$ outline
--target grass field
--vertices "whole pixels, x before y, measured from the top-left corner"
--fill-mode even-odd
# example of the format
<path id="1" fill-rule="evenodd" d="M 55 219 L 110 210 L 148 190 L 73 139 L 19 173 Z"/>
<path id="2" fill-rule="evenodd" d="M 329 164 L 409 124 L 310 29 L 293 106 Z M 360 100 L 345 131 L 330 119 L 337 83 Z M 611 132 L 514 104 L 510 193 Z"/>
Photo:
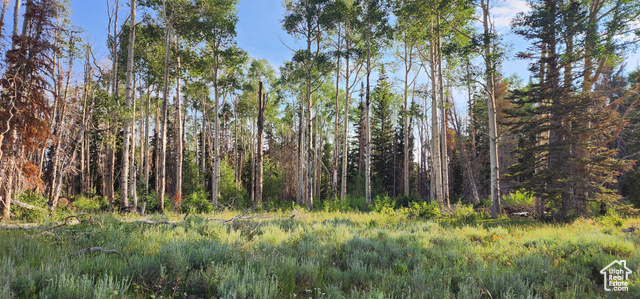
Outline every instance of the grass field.
<path id="1" fill-rule="evenodd" d="M 378 213 L 309 212 L 295 211 L 264 213 L 252 218 L 242 217 L 236 212 L 214 213 L 202 215 L 156 215 L 144 219 L 174 221 L 176 225 L 140 223 L 140 217 L 111 214 L 93 214 L 94 223 L 85 222 L 44 230 L 62 219 L 50 220 L 37 228 L 0 231 L 0 298 L 208 298 L 212 297 L 235 298 L 554 298 L 640 297 L 640 261 L 638 232 L 621 232 L 621 226 L 605 220 L 578 220 L 570 224 L 548 224 L 524 220 L 473 220 L 442 218 L 436 221 L 412 218 L 389 211 Z M 611 261 L 625 258 L 633 272 L 628 291 L 623 293 L 604 292 L 603 276 L 599 271 Z M 640 226 L 640 219 L 624 219 L 623 227 Z M 80 251 L 91 246 L 118 252 Z"/>

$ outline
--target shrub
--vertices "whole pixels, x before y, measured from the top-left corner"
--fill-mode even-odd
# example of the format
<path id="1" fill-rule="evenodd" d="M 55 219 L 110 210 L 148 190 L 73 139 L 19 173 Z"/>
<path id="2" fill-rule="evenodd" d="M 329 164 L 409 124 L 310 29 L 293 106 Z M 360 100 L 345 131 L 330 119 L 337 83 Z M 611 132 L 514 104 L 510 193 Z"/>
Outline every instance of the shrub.
<path id="1" fill-rule="evenodd" d="M 428 202 L 426 201 L 418 202 L 420 201 L 416 201 L 411 203 L 410 212 L 411 215 L 417 217 L 423 217 L 428 219 L 432 219 L 440 217 L 441 213 L 440 208 L 437 202 L 433 201 Z"/>
<path id="2" fill-rule="evenodd" d="M 76 198 L 73 203 L 73 206 L 82 211 L 91 212 L 97 212 L 101 210 L 107 210 L 109 206 L 107 201 L 105 197 L 99 196 L 89 198 L 81 195 Z"/>
<path id="3" fill-rule="evenodd" d="M 181 205 L 181 209 L 183 213 L 192 212 L 197 212 L 201 213 L 205 212 L 205 213 L 213 211 L 213 204 L 212 206 L 209 200 L 210 198 L 209 193 L 208 193 L 203 190 L 198 190 L 200 191 L 193 192 L 187 195 L 184 199 Z"/>
<path id="4" fill-rule="evenodd" d="M 395 202 L 396 200 L 396 205 L 400 207 L 411 207 L 413 203 L 422 201 L 417 195 L 416 193 L 411 193 L 411 194 L 407 196 L 403 195 L 396 197 Z"/>
<path id="5" fill-rule="evenodd" d="M 474 210 L 472 205 L 466 205 L 459 203 L 454 205 L 454 210 L 452 214 L 453 218 L 459 221 L 466 223 L 474 223 L 478 220 L 483 216 Z"/>
<path id="6" fill-rule="evenodd" d="M 240 184 L 236 184 L 234 175 L 234 171 L 230 164 L 228 160 L 222 160 L 220 164 L 220 178 L 219 182 L 220 202 L 225 203 L 232 203 L 236 206 L 241 206 L 246 195 L 246 191 Z"/>
<path id="7" fill-rule="evenodd" d="M 615 210 L 611 209 L 609 209 L 606 215 L 598 217 L 598 221 L 601 223 L 606 226 L 614 226 L 619 227 L 623 225 L 623 221 L 619 216 Z"/>
<path id="8" fill-rule="evenodd" d="M 393 200 L 387 195 L 382 196 L 378 195 L 374 199 L 372 204 L 370 208 L 371 211 L 378 212 L 382 212 L 385 210 L 389 209 L 393 210 L 395 208 L 396 204 L 394 200 Z"/>
<path id="9" fill-rule="evenodd" d="M 533 203 L 533 195 L 529 192 L 518 190 L 516 192 L 505 195 L 502 198 L 502 202 L 505 204 L 513 206 L 531 206 Z"/>
<path id="10" fill-rule="evenodd" d="M 46 209 L 48 200 L 42 195 L 30 190 L 26 191 L 18 196 L 18 200 L 37 207 L 41 208 L 43 209 L 30 209 L 22 208 L 13 204 L 12 211 L 15 215 L 16 220 L 19 220 L 27 222 L 41 222 L 47 215 Z"/>

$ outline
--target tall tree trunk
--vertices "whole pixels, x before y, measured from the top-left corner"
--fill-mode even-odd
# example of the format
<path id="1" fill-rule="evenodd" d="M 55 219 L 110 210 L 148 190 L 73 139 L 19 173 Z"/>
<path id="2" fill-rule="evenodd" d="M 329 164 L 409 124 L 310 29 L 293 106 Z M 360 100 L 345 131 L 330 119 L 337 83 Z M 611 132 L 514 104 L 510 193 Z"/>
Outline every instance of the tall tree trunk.
<path id="1" fill-rule="evenodd" d="M 431 119 L 432 123 L 432 138 L 430 154 L 432 163 L 432 175 L 431 180 L 434 181 L 432 188 L 433 199 L 437 200 L 442 205 L 444 205 L 443 185 L 441 157 L 439 117 L 438 114 L 438 79 L 436 63 L 436 47 L 434 42 L 430 42 L 430 62 L 432 91 L 432 106 L 431 104 L 432 115 Z"/>
<path id="2" fill-rule="evenodd" d="M 312 100 L 310 92 L 307 105 L 307 119 L 308 117 L 307 126 L 307 142 L 305 147 L 307 152 L 306 156 L 307 158 L 306 163 L 307 161 L 306 186 L 305 190 L 306 198 L 306 203 L 308 208 L 311 209 L 313 208 L 313 176 L 314 172 L 313 165 L 313 133 L 312 128 L 313 124 L 312 113 Z"/>
<path id="3" fill-rule="evenodd" d="M 407 53 L 412 50 L 407 41 L 405 41 L 404 45 L 405 49 L 404 53 L 405 57 L 405 76 L 403 94 L 403 113 L 404 111 L 403 120 L 403 151 L 404 155 L 403 164 L 403 194 L 408 197 L 410 193 L 410 174 L 409 135 L 409 124 L 408 105 L 409 73 L 411 69 L 412 63 L 411 58 L 410 60 L 411 53 Z"/>
<path id="4" fill-rule="evenodd" d="M 176 89 L 175 112 L 175 125 L 176 129 L 175 134 L 175 142 L 176 146 L 175 150 L 176 176 L 175 188 L 176 188 L 173 201 L 173 208 L 174 212 L 179 211 L 182 200 L 182 179 L 183 157 L 183 150 L 182 117 L 181 96 L 180 89 L 181 85 L 180 83 L 181 59 L 179 55 L 177 58 L 177 85 Z M 179 48 L 179 39 L 177 39 L 177 48 Z"/>
<path id="5" fill-rule="evenodd" d="M 338 171 L 338 161 L 340 153 L 339 138 L 339 96 L 340 66 L 340 55 L 337 59 L 336 74 L 336 82 L 335 103 L 334 126 L 333 136 L 334 135 L 332 162 L 332 176 L 331 183 L 333 195 L 334 198 L 337 198 Z M 338 38 L 336 47 L 338 52 L 341 50 L 340 27 L 338 25 L 338 32 L 337 34 Z"/>
<path id="6" fill-rule="evenodd" d="M 370 117 L 370 84 L 371 64 L 370 25 L 369 29 L 366 33 L 367 58 L 366 65 L 366 86 L 365 109 L 365 178 L 365 193 L 366 205 L 369 206 L 371 205 L 371 140 Z"/>
<path id="7" fill-rule="evenodd" d="M 160 148 L 161 150 L 160 142 L 161 132 L 160 134 L 161 126 L 161 122 L 160 118 L 161 114 L 160 109 L 160 93 L 159 88 L 156 92 L 155 102 L 154 125 L 154 150 L 155 154 L 154 167 L 154 179 L 156 193 L 159 190 L 160 164 L 161 159 L 160 154 Z"/>
<path id="8" fill-rule="evenodd" d="M 495 65 L 493 62 L 490 37 L 489 18 L 489 0 L 481 0 L 481 4 L 483 12 L 484 44 L 484 49 L 486 73 L 486 84 L 488 97 L 487 101 L 489 121 L 490 156 L 491 178 L 491 186 L 492 218 L 496 218 L 500 212 L 500 173 L 498 155 L 498 142 L 497 119 L 496 102 L 494 86 L 495 86 Z"/>
<path id="9" fill-rule="evenodd" d="M 214 115 L 214 128 L 215 132 L 214 136 L 213 153 L 213 166 L 212 189 L 212 195 L 217 203 L 219 194 L 220 162 L 221 158 L 220 141 L 220 130 L 219 113 L 220 109 L 219 102 L 219 95 L 220 89 L 218 85 L 218 61 L 216 61 L 214 68 L 214 105 L 213 109 Z"/>
<path id="10" fill-rule="evenodd" d="M 150 109 L 150 95 L 151 87 L 148 83 L 147 90 L 145 110 L 145 123 L 144 142 L 145 146 L 144 161 L 144 173 L 145 191 L 145 195 L 148 195 L 149 189 L 149 179 L 150 167 L 149 163 L 150 157 L 150 141 L 149 143 L 150 135 L 150 121 L 149 117 Z"/>
<path id="11" fill-rule="evenodd" d="M 162 113 L 162 122 L 161 145 L 160 153 L 161 157 L 158 165 L 159 169 L 158 197 L 158 208 L 161 213 L 164 208 L 164 202 L 166 177 L 166 165 L 167 129 L 168 106 L 169 70 L 170 58 L 172 22 L 173 20 L 174 12 L 172 11 L 169 20 L 167 20 L 167 27 L 165 35 L 165 60 L 163 96 Z"/>
<path id="12" fill-rule="evenodd" d="M 132 118 L 130 126 L 131 130 L 130 137 L 131 135 L 130 146 L 130 151 L 129 184 L 129 192 L 130 196 L 133 200 L 133 211 L 136 211 L 138 202 L 136 186 L 137 184 L 135 160 L 135 154 L 136 122 L 136 101 L 135 92 L 137 85 L 137 81 L 133 78 L 134 86 L 133 84 L 132 100 Z"/>
<path id="13" fill-rule="evenodd" d="M 116 128 L 113 123 L 109 120 L 109 130 L 108 148 L 107 152 L 108 156 L 107 163 L 107 195 L 110 205 L 110 209 L 114 209 L 113 205 L 115 197 L 115 190 L 114 186 L 115 180 L 115 152 L 117 136 L 116 132 Z M 111 96 L 115 99 L 117 99 L 119 91 L 118 84 L 118 62 L 119 56 L 117 51 L 118 29 L 118 13 L 119 1 L 116 0 L 114 4 L 114 19 L 113 23 L 109 22 L 112 27 L 113 32 L 112 33 L 111 51 L 113 56 L 112 67 Z"/>
<path id="14" fill-rule="evenodd" d="M 4 19 L 5 15 L 9 2 L 9 0 L 2 0 L 2 9 L 0 15 L 0 38 L 4 37 L 3 36 L 2 34 L 4 26 Z"/>
<path id="15" fill-rule="evenodd" d="M 439 86 L 438 88 L 439 92 L 441 116 L 442 118 L 440 123 L 441 125 L 440 139 L 441 143 L 441 150 L 440 154 L 442 161 L 442 192 L 443 202 L 448 208 L 450 207 L 449 190 L 449 171 L 448 162 L 447 139 L 447 128 L 446 101 L 444 94 L 444 82 L 442 64 L 443 61 L 442 56 L 443 54 L 441 40 L 441 34 L 440 29 L 437 30 L 437 46 L 438 68 L 438 80 Z M 437 17 L 437 22 L 438 28 L 440 28 L 440 14 Z"/>
<path id="16" fill-rule="evenodd" d="M 19 33 L 19 28 L 20 12 L 20 8 L 22 1 L 20 0 L 15 0 L 13 20 L 13 36 L 17 37 Z M 12 49 L 15 50 L 17 46 L 17 40 L 13 38 L 12 45 Z"/>
<path id="17" fill-rule="evenodd" d="M 130 0 L 131 15 L 130 16 L 130 26 L 126 72 L 126 84 L 125 105 L 129 112 L 132 110 L 133 85 L 133 65 L 135 41 L 136 5 L 136 0 Z M 130 141 L 132 138 L 131 128 L 132 124 L 130 117 L 128 115 L 125 119 L 124 128 L 122 158 L 121 185 L 121 208 L 128 207 L 129 191 L 128 187 L 129 181 L 130 146 L 131 147 Z"/>
<path id="18" fill-rule="evenodd" d="M 238 123 L 239 121 L 237 112 L 238 100 L 238 95 L 234 99 L 234 149 L 233 153 L 234 157 L 233 159 L 234 163 L 234 181 L 238 186 L 240 183 L 241 164 L 238 150 L 238 141 L 239 143 L 238 134 Z"/>
<path id="19" fill-rule="evenodd" d="M 250 194 L 251 202 L 255 202 L 256 180 L 256 152 L 255 143 L 254 141 L 256 137 L 254 128 L 253 125 L 251 129 L 250 148 L 251 171 L 250 186 Z"/>
<path id="20" fill-rule="evenodd" d="M 256 158 L 257 162 L 256 179 L 255 183 L 256 189 L 255 199 L 254 203 L 258 205 L 262 205 L 262 198 L 263 192 L 262 188 L 263 184 L 263 141 L 264 121 L 264 117 L 266 102 L 266 95 L 263 94 L 263 86 L 262 82 L 259 82 L 258 97 L 258 114 L 256 126 L 257 126 L 257 135 Z"/>
<path id="21" fill-rule="evenodd" d="M 350 93 L 349 81 L 350 77 L 349 68 L 349 54 L 346 55 L 345 64 L 345 104 L 344 108 L 343 129 L 342 157 L 341 189 L 340 198 L 344 200 L 346 199 L 347 189 L 346 187 L 347 183 L 348 149 L 348 142 L 349 120 Z M 350 43 L 348 39 L 348 34 L 349 30 L 346 27 L 346 51 L 348 52 L 350 48 Z"/>
<path id="22" fill-rule="evenodd" d="M 296 198 L 296 204 L 301 205 L 305 202 L 304 197 L 304 181 L 305 149 L 304 151 L 305 143 L 305 135 L 306 127 L 305 110 L 304 106 L 305 100 L 300 101 L 300 111 L 298 136 L 298 160 L 297 175 Z"/>
<path id="23" fill-rule="evenodd" d="M 201 99 L 202 115 L 203 113 L 202 119 L 201 140 L 202 145 L 200 165 L 201 173 L 205 174 L 206 172 L 206 142 L 207 128 L 205 114 L 205 105 L 206 105 L 205 101 L 205 97 L 202 97 Z"/>

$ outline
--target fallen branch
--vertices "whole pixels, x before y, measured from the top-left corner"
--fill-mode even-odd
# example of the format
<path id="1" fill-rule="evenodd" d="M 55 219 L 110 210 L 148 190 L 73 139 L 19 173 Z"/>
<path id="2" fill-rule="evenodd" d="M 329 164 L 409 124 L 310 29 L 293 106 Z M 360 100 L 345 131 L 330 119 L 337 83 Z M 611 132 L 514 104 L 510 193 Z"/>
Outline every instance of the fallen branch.
<path id="1" fill-rule="evenodd" d="M 0 226 L 0 229 L 7 230 L 14 230 L 21 229 L 27 231 L 31 229 L 34 229 L 39 227 L 36 225 L 21 225 L 17 224 L 15 225 L 6 225 Z"/>
<path id="2" fill-rule="evenodd" d="M 240 219 L 245 219 L 264 218 L 275 218 L 275 216 L 264 216 L 260 215 L 250 216 L 244 216 L 240 215 L 242 216 L 238 216 L 228 219 L 229 220 L 218 219 L 216 220 L 220 220 L 224 223 L 232 222 L 232 221 Z"/>
<path id="3" fill-rule="evenodd" d="M 166 220 L 155 221 L 149 220 L 141 220 L 137 222 L 139 222 L 145 224 L 165 224 L 174 226 L 174 227 L 178 225 L 174 222 L 173 222 Z"/>
<path id="4" fill-rule="evenodd" d="M 77 255 L 82 253 L 93 252 L 101 252 L 109 254 L 114 254 L 121 255 L 121 253 L 117 251 L 112 249 L 110 250 L 104 249 L 101 247 L 89 247 L 79 251 L 76 253 L 74 254 Z"/>
<path id="5" fill-rule="evenodd" d="M 23 202 L 16 200 L 11 200 L 13 204 L 14 204 L 22 208 L 24 208 L 30 210 L 39 210 L 44 211 L 45 209 Z"/>
<path id="6" fill-rule="evenodd" d="M 65 218 L 62 223 L 44 229 L 42 232 L 44 232 L 57 228 L 68 225 L 73 225 L 80 224 L 86 222 L 91 224 L 100 226 L 101 229 L 103 227 L 102 226 L 100 222 L 94 220 L 91 215 L 87 214 L 80 214 L 78 215 L 72 215 Z M 86 219 L 80 219 L 81 216 L 87 216 L 90 218 Z M 69 220 L 73 219 L 74 218 L 77 220 L 69 222 Z"/>

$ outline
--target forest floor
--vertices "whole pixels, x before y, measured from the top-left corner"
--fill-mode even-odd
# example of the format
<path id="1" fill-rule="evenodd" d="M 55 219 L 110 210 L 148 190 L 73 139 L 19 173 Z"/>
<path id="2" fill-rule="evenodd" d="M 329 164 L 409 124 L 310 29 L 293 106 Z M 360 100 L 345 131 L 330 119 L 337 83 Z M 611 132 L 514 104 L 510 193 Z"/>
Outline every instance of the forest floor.
<path id="1" fill-rule="evenodd" d="M 542 223 L 527 219 L 512 219 L 461 221 L 450 218 L 435 220 L 411 219 L 391 212 L 375 213 L 310 212 L 296 210 L 249 215 L 237 212 L 140 216 L 106 213 L 51 220 L 17 229 L 7 226 L 0 233 L 0 298 L 212 298 L 352 298 L 574 298 L 609 297 L 629 298 L 640 295 L 640 235 L 638 230 L 627 232 L 623 228 L 640 227 L 640 218 L 628 218 L 616 223 L 602 219 L 578 220 L 570 224 Z M 624 260 L 632 271 L 627 292 L 605 292 L 602 269 L 615 260 Z"/>

